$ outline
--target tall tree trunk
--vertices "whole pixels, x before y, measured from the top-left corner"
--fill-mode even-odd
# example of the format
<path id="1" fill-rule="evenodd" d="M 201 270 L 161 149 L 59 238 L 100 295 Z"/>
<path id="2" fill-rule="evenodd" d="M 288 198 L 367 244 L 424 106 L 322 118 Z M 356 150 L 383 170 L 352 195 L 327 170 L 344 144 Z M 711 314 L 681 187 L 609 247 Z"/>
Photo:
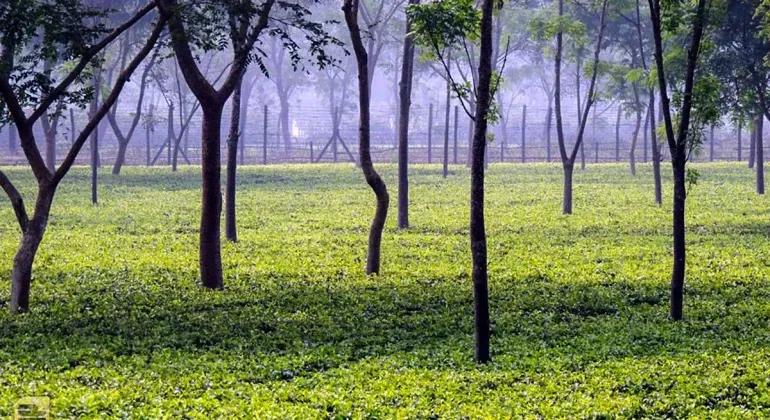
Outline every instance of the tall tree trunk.
<path id="1" fill-rule="evenodd" d="M 657 140 L 657 135 L 656 124 L 654 123 L 655 113 L 655 95 L 653 90 L 649 90 L 649 112 L 648 112 L 650 120 L 650 135 L 652 151 L 653 176 L 654 180 L 654 190 L 655 204 L 660 207 L 662 204 L 662 186 L 660 165 L 661 161 L 660 151 L 660 147 Z"/>
<path id="2" fill-rule="evenodd" d="M 451 96 L 451 85 L 447 77 L 446 94 L 445 117 L 444 143 L 443 158 L 443 178 L 446 178 L 448 175 L 448 166 L 449 156 L 448 152 L 449 148 L 450 120 Z"/>
<path id="3" fill-rule="evenodd" d="M 477 104 L 476 108 L 471 171 L 470 218 L 470 235 L 472 259 L 472 275 L 474 294 L 474 304 L 475 358 L 478 363 L 487 363 L 490 359 L 490 316 L 488 292 L 487 251 L 484 210 L 484 184 L 487 129 L 487 116 L 491 101 L 492 58 L 493 53 L 492 38 L 492 18 L 495 0 L 482 0 L 481 7 L 480 52 L 478 70 Z"/>
<path id="4" fill-rule="evenodd" d="M 636 168 L 635 151 L 638 138 L 641 127 L 642 115 L 642 111 L 638 108 L 636 112 L 636 121 L 631 144 L 629 156 L 631 176 L 636 176 Z M 639 102 L 637 99 L 637 103 Z"/>
<path id="5" fill-rule="evenodd" d="M 92 131 L 90 140 L 91 162 L 91 200 L 92 204 L 98 204 L 98 191 L 97 187 L 98 179 L 99 155 L 98 151 L 99 137 L 99 127 L 97 124 L 97 128 Z M 101 88 L 101 79 L 99 75 L 96 75 L 93 79 L 93 84 L 95 93 L 92 102 L 91 100 L 90 119 L 94 118 L 98 108 L 99 93 Z"/>
<path id="6" fill-rule="evenodd" d="M 756 142 L 757 132 L 756 125 L 753 126 L 751 132 L 749 155 L 748 166 L 750 169 L 754 168 L 755 163 L 756 151 Z"/>
<path id="7" fill-rule="evenodd" d="M 742 159 L 742 121 L 738 121 L 737 134 L 737 160 L 739 163 Z"/>
<path id="8" fill-rule="evenodd" d="M 615 130 L 615 161 L 618 162 L 620 161 L 620 126 L 622 114 L 622 107 L 618 106 L 616 121 Z"/>
<path id="9" fill-rule="evenodd" d="M 377 205 L 374 217 L 370 228 L 366 269 L 366 274 L 378 274 L 380 269 L 380 257 L 382 234 L 388 213 L 389 199 L 386 185 L 375 169 L 370 154 L 370 104 L 368 55 L 361 38 L 361 33 L 358 22 L 358 0 L 344 0 L 343 10 L 347 26 L 349 30 L 357 64 L 359 97 L 359 146 L 360 164 L 366 180 L 376 196 Z"/>
<path id="10" fill-rule="evenodd" d="M 563 187 L 563 203 L 562 213 L 566 215 L 568 214 L 572 214 L 573 202 L 573 181 L 574 165 L 570 163 L 564 165 L 563 170 L 564 174 Z"/>
<path id="11" fill-rule="evenodd" d="M 546 159 L 549 164 L 552 160 L 551 151 L 551 142 L 552 120 L 553 111 L 552 104 L 549 97 L 548 109 L 547 107 L 546 126 Z"/>
<path id="12" fill-rule="evenodd" d="M 241 101 L 242 81 L 236 86 L 233 94 L 231 106 L 232 106 L 230 127 L 227 145 L 227 150 L 226 199 L 225 221 L 226 229 L 226 239 L 233 242 L 237 241 L 236 210 L 236 186 L 237 164 L 237 157 L 239 137 Z"/>
<path id="13" fill-rule="evenodd" d="M 408 20 L 406 26 L 402 62 L 401 77 L 399 85 L 398 167 L 398 227 L 403 229 L 409 227 L 409 182 L 408 178 L 409 130 L 414 58 L 414 42 L 413 37 L 408 35 L 411 33 L 411 24 Z M 420 0 L 409 0 L 410 5 L 418 4 Z M 335 151 L 334 156 L 336 162 L 336 138 L 334 142 Z"/>
<path id="14" fill-rule="evenodd" d="M 760 114 L 756 120 L 756 160 L 755 164 L 756 168 L 756 188 L 757 194 L 763 195 L 765 190 L 764 185 L 764 169 L 763 146 L 763 137 L 764 115 Z"/>
<path id="15" fill-rule="evenodd" d="M 685 237 L 685 226 L 686 172 L 684 159 L 678 158 L 672 159 L 674 184 L 673 211 L 673 230 L 674 262 L 671 281 L 670 312 L 671 319 L 678 320 L 682 318 L 683 310 L 683 291 L 685 275 L 686 244 Z"/>
<path id="16" fill-rule="evenodd" d="M 222 199 L 221 194 L 221 157 L 220 157 L 222 106 L 221 104 L 203 106 L 202 139 L 201 163 L 202 167 L 202 199 L 200 233 L 200 263 L 201 283 L 203 287 L 211 289 L 223 289 L 223 281 L 221 255 L 220 231 Z"/>

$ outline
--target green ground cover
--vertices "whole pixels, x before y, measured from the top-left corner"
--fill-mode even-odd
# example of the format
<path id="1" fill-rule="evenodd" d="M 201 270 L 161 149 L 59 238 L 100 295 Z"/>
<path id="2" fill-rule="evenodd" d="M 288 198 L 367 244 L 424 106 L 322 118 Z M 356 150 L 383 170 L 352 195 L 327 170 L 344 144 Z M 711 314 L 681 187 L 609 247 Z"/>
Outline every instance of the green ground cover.
<path id="1" fill-rule="evenodd" d="M 36 261 L 30 314 L 8 316 L 10 266 L 20 235 L 8 201 L 0 197 L 0 416 L 10 416 L 13 404 L 22 396 L 49 395 L 55 417 L 207 418 L 553 418 L 770 417 L 770 201 L 753 193 L 753 173 L 742 164 L 696 165 L 702 177 L 688 198 L 688 265 L 684 322 L 667 321 L 667 288 L 671 266 L 669 166 L 664 166 L 664 208 L 652 205 L 651 167 L 643 164 L 636 179 L 622 165 L 603 165 L 576 172 L 575 215 L 561 216 L 561 169 L 555 165 L 491 165 L 487 184 L 493 364 L 480 367 L 472 363 L 472 298 L 468 236 L 468 169 L 454 166 L 449 180 L 442 180 L 440 166 L 415 166 L 412 172 L 412 229 L 395 229 L 395 166 L 380 165 L 391 192 L 392 206 L 384 237 L 382 276 L 364 277 L 366 237 L 375 199 L 354 166 L 305 165 L 243 168 L 239 180 L 239 243 L 223 245 L 226 291 L 207 292 L 196 287 L 199 171 L 191 167 L 171 175 L 168 168 L 126 168 L 123 177 L 102 174 L 100 206 L 90 206 L 87 168 L 76 168 L 64 181 L 54 205 L 49 229 Z M 27 169 L 7 169 L 30 200 L 35 189 Z"/>

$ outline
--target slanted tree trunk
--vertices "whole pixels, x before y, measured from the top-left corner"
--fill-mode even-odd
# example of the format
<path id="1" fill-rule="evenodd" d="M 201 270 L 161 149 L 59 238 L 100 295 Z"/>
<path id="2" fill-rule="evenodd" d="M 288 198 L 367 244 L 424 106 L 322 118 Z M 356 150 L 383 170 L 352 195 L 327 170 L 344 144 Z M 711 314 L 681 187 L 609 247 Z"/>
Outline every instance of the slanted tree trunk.
<path id="1" fill-rule="evenodd" d="M 97 124 L 97 128 L 92 131 L 91 136 L 90 148 L 91 154 L 91 201 L 94 205 L 98 203 L 98 190 L 97 186 L 98 182 L 99 152 L 98 154 L 99 134 L 99 127 Z M 94 120 L 98 107 L 99 92 L 101 88 L 101 76 L 99 75 L 100 71 L 98 69 L 93 79 L 95 95 L 91 103 L 90 118 Z"/>
<path id="2" fill-rule="evenodd" d="M 242 81 L 236 86 L 232 97 L 231 110 L 231 120 L 227 144 L 227 162 L 226 189 L 225 232 L 227 240 L 233 242 L 237 242 L 236 207 L 236 185 L 238 145 L 239 139 Z"/>
<path id="3" fill-rule="evenodd" d="M 638 140 L 639 134 L 641 128 L 642 116 L 642 112 L 640 108 L 637 108 L 636 115 L 636 121 L 631 143 L 629 155 L 630 169 L 632 176 L 636 176 L 636 161 L 635 157 L 636 145 Z M 637 105 L 639 102 L 637 99 Z"/>
<path id="4" fill-rule="evenodd" d="M 121 73 L 111 92 L 100 107 L 92 113 L 90 118 L 83 130 L 72 142 L 72 146 L 58 168 L 52 172 L 46 166 L 37 146 L 32 128 L 38 118 L 44 117 L 52 103 L 59 99 L 69 86 L 73 83 L 95 56 L 125 31 L 153 9 L 155 5 L 148 5 L 141 9 L 129 19 L 88 50 L 75 65 L 74 69 L 65 76 L 57 87 L 43 97 L 32 115 L 28 117 L 20 105 L 6 74 L 0 74 L 0 95 L 6 104 L 17 128 L 23 149 L 38 185 L 38 192 L 32 218 L 28 218 L 22 197 L 4 173 L 0 170 L 0 186 L 9 196 L 22 232 L 22 239 L 15 255 L 11 276 L 10 312 L 14 314 L 26 312 L 29 308 L 32 267 L 38 249 L 44 236 L 54 196 L 59 183 L 68 172 L 85 143 L 97 128 L 98 124 L 116 101 L 126 83 L 143 59 L 150 53 L 166 23 L 164 18 L 159 19 L 143 47 Z"/>
<path id="5" fill-rule="evenodd" d="M 415 47 L 413 37 L 408 35 L 412 32 L 411 24 L 407 19 L 404 42 L 401 75 L 399 86 L 399 111 L 398 146 L 398 227 L 403 229 L 409 227 L 409 182 L 408 178 L 409 130 L 412 85 Z M 410 5 L 418 4 L 420 0 L 409 0 Z M 337 155 L 335 150 L 335 161 Z M 334 145 L 336 149 L 336 139 Z"/>
<path id="6" fill-rule="evenodd" d="M 387 216 L 389 201 L 389 197 L 386 185 L 374 168 L 370 153 L 370 103 L 368 54 L 362 41 L 360 28 L 358 22 L 358 10 L 359 0 L 344 0 L 342 8 L 356 58 L 358 75 L 359 103 L 359 144 L 360 164 L 366 180 L 376 196 L 377 203 L 375 214 L 370 229 L 366 270 L 366 274 L 378 274 L 380 269 L 380 254 L 382 234 Z"/>

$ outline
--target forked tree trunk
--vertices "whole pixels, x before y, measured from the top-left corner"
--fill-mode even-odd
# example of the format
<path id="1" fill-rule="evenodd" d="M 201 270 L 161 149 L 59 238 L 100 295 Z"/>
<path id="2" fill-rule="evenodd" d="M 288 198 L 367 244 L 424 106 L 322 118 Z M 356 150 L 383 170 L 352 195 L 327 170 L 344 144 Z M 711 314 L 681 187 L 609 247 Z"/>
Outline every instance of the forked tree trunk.
<path id="1" fill-rule="evenodd" d="M 409 227 L 409 191 L 408 168 L 409 127 L 414 57 L 414 38 L 408 35 L 412 32 L 411 25 L 407 20 L 406 27 L 402 61 L 401 76 L 399 87 L 399 111 L 398 146 L 398 227 L 403 229 Z M 409 0 L 410 5 L 418 4 L 420 0 Z M 336 160 L 336 139 L 335 141 L 335 162 Z"/>
<path id="2" fill-rule="evenodd" d="M 231 106 L 231 119 L 227 144 L 226 205 L 225 215 L 226 235 L 226 239 L 233 242 L 237 241 L 236 210 L 236 186 L 237 164 L 237 158 L 239 138 L 242 83 L 242 80 L 236 87 L 233 94 Z"/>
<path id="3" fill-rule="evenodd" d="M 34 213 L 23 232 L 22 239 L 14 258 L 11 276 L 11 290 L 10 309 L 11 313 L 20 313 L 28 311 L 29 307 L 32 267 L 38 249 L 46 230 L 50 211 L 55 191 L 55 186 L 49 186 L 44 184 L 39 187 Z"/>
<path id="4" fill-rule="evenodd" d="M 344 0 L 342 9 L 344 13 L 346 23 L 349 30 L 357 64 L 359 96 L 359 146 L 360 164 L 366 181 L 376 196 L 377 206 L 369 233 L 368 250 L 366 269 L 366 274 L 378 274 L 380 269 L 381 239 L 388 212 L 389 198 L 386 185 L 374 168 L 370 153 L 370 104 L 368 55 L 362 41 L 360 28 L 358 22 L 358 0 Z"/>
<path id="5" fill-rule="evenodd" d="M 563 185 L 563 206 L 562 213 L 566 215 L 568 214 L 572 214 L 573 202 L 573 184 L 574 164 L 565 164 L 563 167 L 564 176 Z"/>

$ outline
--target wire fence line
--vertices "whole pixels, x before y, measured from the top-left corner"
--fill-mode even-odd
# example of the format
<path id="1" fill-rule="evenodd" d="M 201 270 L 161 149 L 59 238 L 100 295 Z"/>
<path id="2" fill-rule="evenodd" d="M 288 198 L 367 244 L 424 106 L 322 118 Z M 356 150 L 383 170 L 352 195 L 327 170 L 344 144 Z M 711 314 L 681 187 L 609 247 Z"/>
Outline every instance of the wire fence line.
<path id="1" fill-rule="evenodd" d="M 239 162 L 246 165 L 285 163 L 337 162 L 358 160 L 358 141 L 357 110 L 346 110 L 335 129 L 331 111 L 326 107 L 315 104 L 298 104 L 289 109 L 288 130 L 281 130 L 278 109 L 267 107 L 250 109 L 240 140 Z M 489 162 L 533 162 L 556 161 L 560 159 L 554 117 L 550 117 L 550 137 L 548 109 L 530 105 L 513 108 L 507 117 L 492 126 L 487 158 Z M 449 163 L 463 164 L 468 163 L 472 124 L 470 118 L 456 105 L 450 105 L 448 120 L 445 104 L 427 105 L 412 105 L 410 114 L 409 161 L 415 163 L 439 163 L 443 161 L 445 141 Z M 577 162 L 629 162 L 636 117 L 612 112 L 604 112 L 587 122 L 582 149 Z M 157 122 L 153 131 L 140 126 L 127 148 L 125 165 L 169 165 L 173 159 L 174 141 L 169 142 L 165 122 Z M 699 154 L 693 157 L 698 161 L 732 161 L 748 159 L 752 142 L 749 130 L 738 131 L 732 125 L 722 125 L 707 133 Z M 397 162 L 397 115 L 393 107 L 376 106 L 372 108 L 372 158 L 378 162 Z M 199 141 L 201 121 L 197 115 L 191 121 L 184 135 L 179 136 L 181 154 L 177 157 L 181 163 L 197 164 L 201 161 Z M 11 127 L 3 127 L 0 133 L 0 165 L 23 165 L 27 163 L 18 145 L 14 148 Z M 117 156 L 118 144 L 109 125 L 104 121 L 99 128 L 99 156 L 102 165 L 111 165 Z M 637 162 L 648 162 L 652 156 L 650 136 L 642 121 L 634 150 Z M 69 149 L 72 123 L 63 121 L 57 137 L 57 159 L 62 159 Z M 569 151 L 574 143 L 578 127 L 571 113 L 565 111 L 564 133 Z M 222 157 L 226 157 L 226 150 L 229 115 L 225 112 L 222 135 Z M 87 165 L 90 161 L 90 142 L 87 142 L 75 163 Z M 118 113 L 118 124 L 127 128 L 133 115 L 122 111 Z M 42 129 L 35 133 L 41 150 L 45 148 Z M 85 116 L 75 117 L 75 127 L 86 125 Z M 660 147 L 665 160 L 667 154 L 667 146 Z M 181 133 L 181 127 L 175 127 L 175 133 Z"/>

